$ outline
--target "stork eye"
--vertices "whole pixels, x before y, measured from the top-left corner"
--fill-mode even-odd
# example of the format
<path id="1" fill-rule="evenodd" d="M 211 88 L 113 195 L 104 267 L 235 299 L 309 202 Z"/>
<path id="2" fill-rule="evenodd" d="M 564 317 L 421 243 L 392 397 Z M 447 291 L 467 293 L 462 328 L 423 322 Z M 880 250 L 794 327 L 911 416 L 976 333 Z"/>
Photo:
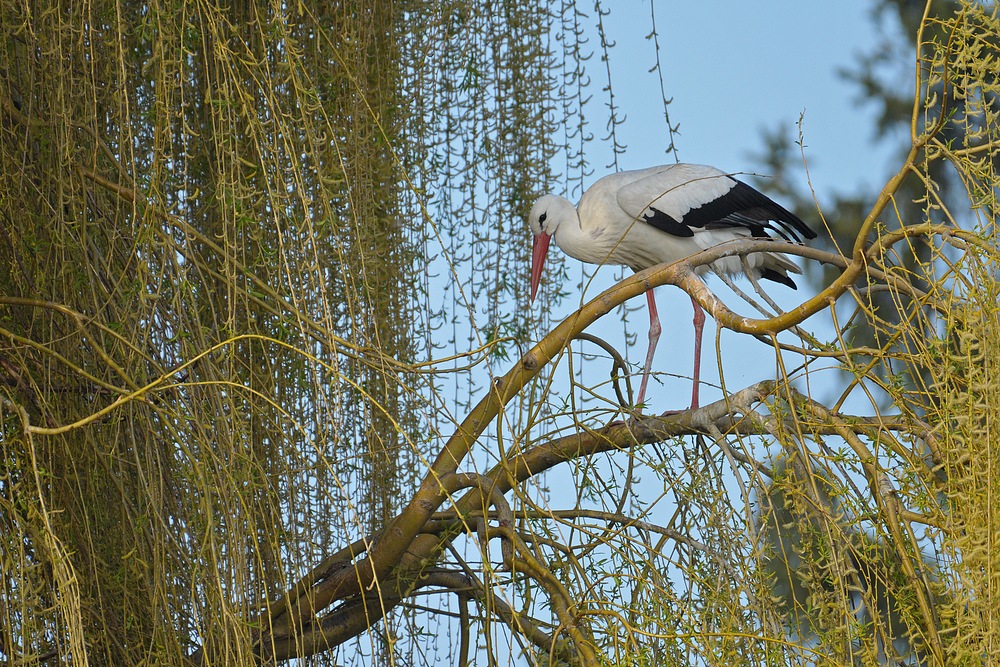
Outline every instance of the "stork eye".
<path id="1" fill-rule="evenodd" d="M 547 213 L 543 213 L 539 216 L 538 220 L 540 224 L 545 222 L 547 218 Z"/>

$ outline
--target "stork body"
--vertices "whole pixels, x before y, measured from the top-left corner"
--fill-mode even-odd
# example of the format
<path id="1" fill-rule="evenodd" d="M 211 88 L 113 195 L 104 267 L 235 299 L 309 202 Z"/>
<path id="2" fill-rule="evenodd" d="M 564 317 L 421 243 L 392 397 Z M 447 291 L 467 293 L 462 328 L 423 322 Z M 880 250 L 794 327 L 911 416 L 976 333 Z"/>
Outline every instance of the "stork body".
<path id="1" fill-rule="evenodd" d="M 530 298 L 535 299 L 549 245 L 552 240 L 568 255 L 588 263 L 626 265 L 636 272 L 659 264 L 670 264 L 726 241 L 750 237 L 769 238 L 769 232 L 794 243 L 817 235 L 796 216 L 755 189 L 712 166 L 675 164 L 613 174 L 597 180 L 583 195 L 576 208 L 568 199 L 552 194 L 541 196 L 533 206 L 528 219 L 534 236 Z M 754 277 L 775 281 L 796 288 L 788 273 L 802 273 L 784 254 L 767 252 L 748 255 L 747 264 Z M 652 361 L 661 328 L 652 289 L 647 294 L 650 318 L 649 342 L 638 400 L 640 406 L 644 400 Z M 698 408 L 701 343 L 704 313 L 694 299 L 695 350 L 692 407 Z M 710 269 L 727 274 L 745 274 L 744 264 L 739 257 L 728 257 L 697 269 L 700 274 Z"/>

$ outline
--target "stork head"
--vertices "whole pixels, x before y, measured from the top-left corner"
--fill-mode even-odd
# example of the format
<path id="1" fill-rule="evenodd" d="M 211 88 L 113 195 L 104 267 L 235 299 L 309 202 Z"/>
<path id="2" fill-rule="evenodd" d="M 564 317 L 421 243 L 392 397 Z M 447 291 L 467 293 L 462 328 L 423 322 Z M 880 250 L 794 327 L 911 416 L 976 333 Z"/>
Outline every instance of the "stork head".
<path id="1" fill-rule="evenodd" d="M 531 276 L 531 300 L 533 301 L 539 288 L 542 271 L 552 237 L 556 232 L 559 225 L 563 220 L 576 214 L 575 208 L 571 202 L 560 196 L 548 194 L 541 197 L 534 204 L 529 215 L 529 224 L 534 237 L 532 257 Z"/>

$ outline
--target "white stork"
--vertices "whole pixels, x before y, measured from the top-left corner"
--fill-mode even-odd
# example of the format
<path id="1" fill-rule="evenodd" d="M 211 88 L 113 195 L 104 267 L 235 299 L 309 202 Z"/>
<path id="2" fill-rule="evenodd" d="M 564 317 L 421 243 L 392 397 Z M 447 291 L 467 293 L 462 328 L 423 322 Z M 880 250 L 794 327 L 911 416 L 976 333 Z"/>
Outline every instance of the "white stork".
<path id="1" fill-rule="evenodd" d="M 531 282 L 531 301 L 535 299 L 550 242 L 554 240 L 566 254 L 587 263 L 626 265 L 636 272 L 660 264 L 670 264 L 727 241 L 749 237 L 768 238 L 768 231 L 789 242 L 815 238 L 816 234 L 799 218 L 763 194 L 719 169 L 705 165 L 675 164 L 613 174 L 599 179 L 583 194 L 577 207 L 563 197 L 549 194 L 538 199 L 530 210 L 529 223 L 534 236 Z M 755 277 L 771 280 L 796 288 L 788 274 L 802 271 L 781 253 L 761 253 L 750 254 L 746 260 Z M 637 404 L 643 405 L 654 352 L 661 330 L 652 289 L 647 292 L 650 319 L 649 342 Z M 704 312 L 693 298 L 695 337 L 692 408 L 699 407 L 700 359 Z M 711 270 L 731 275 L 746 273 L 740 257 L 727 257 L 712 263 Z M 703 274 L 708 266 L 698 267 Z"/>

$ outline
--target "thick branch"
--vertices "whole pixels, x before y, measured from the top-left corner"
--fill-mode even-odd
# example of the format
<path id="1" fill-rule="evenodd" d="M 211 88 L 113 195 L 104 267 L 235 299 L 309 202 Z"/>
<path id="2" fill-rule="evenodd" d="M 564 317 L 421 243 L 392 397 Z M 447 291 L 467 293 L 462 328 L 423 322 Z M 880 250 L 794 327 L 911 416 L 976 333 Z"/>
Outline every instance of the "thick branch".
<path id="1" fill-rule="evenodd" d="M 424 526 L 451 491 L 447 488 L 460 477 L 454 473 L 493 419 L 565 346 L 598 319 L 625 301 L 662 284 L 675 284 L 696 298 L 722 326 L 743 333 L 772 335 L 796 325 L 834 303 L 868 270 L 869 258 L 861 251 L 846 263 L 842 257 L 794 245 L 766 240 L 748 240 L 727 243 L 708 249 L 684 261 L 639 272 L 607 290 L 566 319 L 521 358 L 519 363 L 491 386 L 492 391 L 478 403 L 445 444 L 409 505 L 388 525 L 366 557 L 353 567 L 337 571 L 292 605 L 293 616 L 302 622 L 334 602 L 361 594 L 389 575 L 393 568 L 417 570 L 436 557 L 448 536 L 421 535 Z M 842 273 L 830 286 L 790 311 L 764 320 L 736 315 L 706 288 L 693 269 L 724 257 L 765 251 L 807 255 L 845 267 Z M 738 401 L 736 395 L 702 409 L 652 421 L 644 419 L 572 436 L 540 446 L 506 464 L 506 470 L 493 469 L 488 476 L 503 492 L 541 470 L 574 457 L 661 440 L 671 436 L 703 431 L 701 426 L 722 418 L 721 428 L 732 426 L 731 405 L 748 405 L 773 392 L 773 383 L 762 383 Z M 484 495 L 491 495 L 477 481 L 477 488 L 455 504 L 459 514 L 484 507 Z M 276 632 L 287 633 L 291 623 L 286 619 L 277 619 Z M 927 228 L 926 233 L 941 233 L 935 228 Z M 346 628 L 345 640 L 354 628 Z"/>

